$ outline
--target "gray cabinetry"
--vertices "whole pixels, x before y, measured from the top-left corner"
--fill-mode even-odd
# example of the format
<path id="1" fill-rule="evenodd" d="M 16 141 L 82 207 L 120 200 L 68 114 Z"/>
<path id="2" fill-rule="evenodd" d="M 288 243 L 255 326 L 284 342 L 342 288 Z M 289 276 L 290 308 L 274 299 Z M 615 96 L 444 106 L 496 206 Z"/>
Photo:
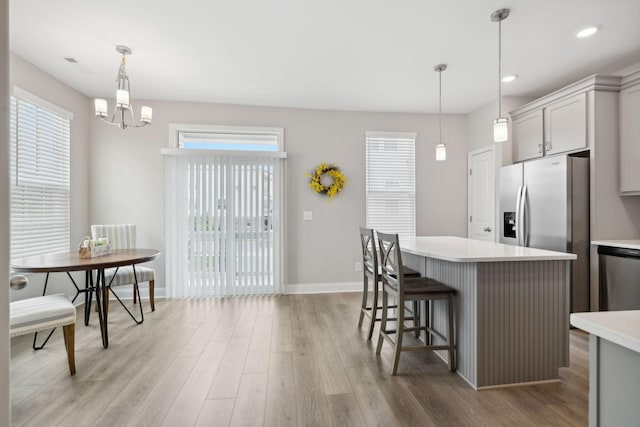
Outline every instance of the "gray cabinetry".
<path id="1" fill-rule="evenodd" d="M 546 105 L 542 105 L 535 109 L 522 113 L 512 112 L 513 120 L 513 161 L 516 162 L 559 153 L 579 150 L 587 148 L 587 93 L 580 93 L 561 98 Z"/>
<path id="2" fill-rule="evenodd" d="M 543 110 L 536 110 L 513 119 L 512 124 L 512 133 L 514 142 L 513 149 L 513 160 L 517 162 L 543 156 Z"/>
<path id="3" fill-rule="evenodd" d="M 604 119 L 599 119 L 602 112 L 599 108 L 608 109 L 607 101 L 601 102 L 599 94 L 619 91 L 621 78 L 617 76 L 607 76 L 595 75 L 579 81 L 524 105 L 511 112 L 512 123 L 513 163 L 560 153 L 575 152 L 587 149 L 595 142 L 594 138 L 603 128 Z"/>
<path id="4" fill-rule="evenodd" d="M 623 195 L 640 195 L 640 84 L 640 71 L 623 78 L 619 97 L 620 109 L 620 192 Z"/>
<path id="5" fill-rule="evenodd" d="M 544 109 L 544 134 L 545 138 L 544 148 L 545 154 L 552 154 L 582 149 L 587 148 L 587 118 L 586 93 L 581 93 L 577 95 L 571 96 L 551 104 Z"/>

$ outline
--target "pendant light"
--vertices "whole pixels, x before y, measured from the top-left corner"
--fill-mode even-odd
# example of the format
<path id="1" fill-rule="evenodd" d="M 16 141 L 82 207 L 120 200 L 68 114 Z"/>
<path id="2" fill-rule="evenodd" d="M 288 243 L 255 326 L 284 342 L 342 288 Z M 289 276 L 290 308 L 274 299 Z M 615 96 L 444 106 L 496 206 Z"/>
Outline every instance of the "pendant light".
<path id="1" fill-rule="evenodd" d="M 439 64 L 434 67 L 434 71 L 439 72 L 439 114 L 438 112 L 439 120 L 439 136 L 438 143 L 436 146 L 436 161 L 446 161 L 446 146 L 442 142 L 442 71 L 447 69 L 447 64 Z"/>
<path id="2" fill-rule="evenodd" d="M 501 88 L 501 22 L 509 16 L 509 9 L 499 9 L 492 13 L 490 17 L 492 22 L 498 22 L 498 108 L 498 118 L 493 121 L 493 134 L 494 142 L 503 142 L 508 140 L 508 119 L 502 116 L 501 101 L 502 101 Z"/>

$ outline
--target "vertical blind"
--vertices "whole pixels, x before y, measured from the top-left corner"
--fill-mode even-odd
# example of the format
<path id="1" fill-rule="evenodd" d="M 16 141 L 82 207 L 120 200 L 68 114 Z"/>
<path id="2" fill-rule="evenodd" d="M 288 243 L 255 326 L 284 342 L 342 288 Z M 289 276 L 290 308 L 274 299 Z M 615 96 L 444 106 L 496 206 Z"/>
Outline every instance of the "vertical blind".
<path id="1" fill-rule="evenodd" d="M 281 167 L 282 159 L 253 153 L 249 156 L 217 155 L 199 155 L 165 156 L 167 257 L 168 297 L 218 296 L 280 293 L 281 279 L 280 263 L 281 243 L 279 230 Z"/>
<path id="2" fill-rule="evenodd" d="M 70 119 L 64 115 L 41 106 L 31 101 L 13 96 L 10 102 L 10 134 L 11 248 L 11 259 L 54 252 L 62 252 L 70 250 Z"/>
<path id="3" fill-rule="evenodd" d="M 416 133 L 366 132 L 365 145 L 366 185 L 366 227 L 389 233 L 398 233 L 401 238 L 415 236 L 415 143 Z"/>

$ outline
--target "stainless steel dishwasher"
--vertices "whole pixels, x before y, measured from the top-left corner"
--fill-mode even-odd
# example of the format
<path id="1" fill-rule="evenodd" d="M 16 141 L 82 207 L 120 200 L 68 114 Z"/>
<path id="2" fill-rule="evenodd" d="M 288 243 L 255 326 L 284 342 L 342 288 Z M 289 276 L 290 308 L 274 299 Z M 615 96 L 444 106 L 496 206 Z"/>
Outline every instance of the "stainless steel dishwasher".
<path id="1" fill-rule="evenodd" d="M 600 288 L 599 292 L 600 302 L 600 310 L 636 310 L 640 309 L 640 250 L 626 248 L 603 246 L 598 246 L 600 278 Z"/>

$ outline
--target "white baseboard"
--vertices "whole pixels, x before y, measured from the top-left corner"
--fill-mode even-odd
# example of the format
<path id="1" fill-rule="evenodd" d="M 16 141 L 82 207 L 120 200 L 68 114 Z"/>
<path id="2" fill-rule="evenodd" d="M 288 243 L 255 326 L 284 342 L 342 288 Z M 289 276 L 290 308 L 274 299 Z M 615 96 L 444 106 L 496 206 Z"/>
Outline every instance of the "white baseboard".
<path id="1" fill-rule="evenodd" d="M 127 300 L 133 300 L 133 286 L 114 286 L 113 291 L 117 294 L 120 299 Z M 166 297 L 165 288 L 156 287 L 154 293 L 154 300 L 160 299 L 164 299 Z M 140 285 L 140 295 L 143 300 L 147 300 L 149 298 L 149 294 L 147 285 Z M 84 304 L 84 298 L 85 297 L 81 296 L 77 298 L 76 304 Z M 114 300 L 116 298 L 112 295 L 110 295 L 110 299 Z"/>
<path id="2" fill-rule="evenodd" d="M 304 294 L 327 293 L 354 292 L 362 291 L 363 284 L 360 280 L 356 282 L 345 282 L 323 283 L 293 284 L 285 284 L 285 294 Z"/>
<path id="3" fill-rule="evenodd" d="M 285 285 L 284 294 L 305 294 L 328 293 L 355 292 L 361 292 L 363 284 L 360 280 L 356 282 L 313 283 L 301 284 L 289 284 Z M 132 286 L 124 286 L 122 287 L 114 287 L 114 290 L 121 299 L 130 301 L 133 297 L 133 291 Z M 161 299 L 166 298 L 165 288 L 155 287 L 155 299 Z M 142 284 L 140 290 L 142 300 L 148 299 L 148 288 Z M 84 297 L 79 297 L 75 304 L 84 304 Z M 110 299 L 115 299 L 112 295 Z"/>

